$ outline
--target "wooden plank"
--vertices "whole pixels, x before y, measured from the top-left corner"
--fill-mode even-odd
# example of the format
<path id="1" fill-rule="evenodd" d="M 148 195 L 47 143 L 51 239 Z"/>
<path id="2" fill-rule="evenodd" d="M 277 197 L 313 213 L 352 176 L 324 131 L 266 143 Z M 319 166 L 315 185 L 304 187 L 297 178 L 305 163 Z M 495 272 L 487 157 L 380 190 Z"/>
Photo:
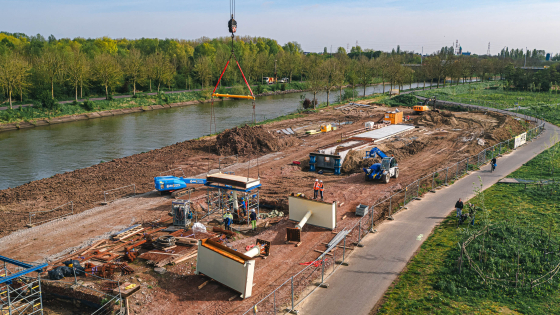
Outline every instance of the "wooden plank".
<path id="1" fill-rule="evenodd" d="M 198 255 L 197 254 L 198 251 L 195 251 L 195 252 L 185 256 L 181 257 L 174 261 L 172 262 L 175 264 L 177 264 L 189 259 Z"/>

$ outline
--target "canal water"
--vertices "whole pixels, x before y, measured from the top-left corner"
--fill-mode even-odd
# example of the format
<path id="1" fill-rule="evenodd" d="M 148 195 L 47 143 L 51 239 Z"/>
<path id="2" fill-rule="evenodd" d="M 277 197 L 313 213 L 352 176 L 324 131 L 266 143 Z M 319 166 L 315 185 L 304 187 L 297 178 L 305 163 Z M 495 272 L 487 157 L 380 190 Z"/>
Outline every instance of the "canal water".
<path id="1" fill-rule="evenodd" d="M 200 137 L 210 133 L 210 103 L 166 109 L 88 120 L 79 121 L 0 133 L 0 189 L 18 186 L 28 182 L 52 176 L 56 174 L 87 167 L 98 163 L 147 151 L 183 141 Z M 300 97 L 303 93 L 307 98 L 312 99 L 314 94 L 308 92 L 258 97 L 256 101 L 256 113 L 258 121 L 274 118 L 297 111 L 300 106 Z M 250 122 L 252 117 L 252 102 L 245 100 L 215 102 L 216 127 L 219 131 Z M 366 94 L 380 93 L 384 87 L 380 85 L 366 87 Z M 326 102 L 326 93 L 317 93 L 318 102 Z M 338 90 L 330 93 L 330 102 L 335 101 L 338 96 Z M 363 96 L 363 87 L 358 87 L 356 91 L 359 96 Z M 384 90 L 388 91 L 389 85 Z"/>

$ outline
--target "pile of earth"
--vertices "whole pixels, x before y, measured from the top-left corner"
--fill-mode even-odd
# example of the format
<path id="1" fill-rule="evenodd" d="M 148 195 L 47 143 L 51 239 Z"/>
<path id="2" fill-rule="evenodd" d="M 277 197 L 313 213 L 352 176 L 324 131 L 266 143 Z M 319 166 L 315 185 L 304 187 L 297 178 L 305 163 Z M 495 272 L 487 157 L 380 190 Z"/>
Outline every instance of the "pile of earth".
<path id="1" fill-rule="evenodd" d="M 287 147 L 299 144 L 299 140 L 295 137 L 291 136 L 276 136 L 261 126 L 250 126 L 246 125 L 241 128 L 237 127 L 227 130 L 217 136 L 216 141 L 216 148 L 219 155 L 232 155 L 236 154 L 241 155 L 247 155 L 263 153 L 276 152 L 281 150 Z"/>
<path id="2" fill-rule="evenodd" d="M 438 128 L 445 127 L 449 127 L 453 128 L 458 126 L 458 123 L 453 113 L 448 111 L 435 112 L 433 111 L 428 111 L 423 113 L 420 117 L 416 119 L 415 123 L 419 125 L 423 125 L 425 126 Z"/>
<path id="3" fill-rule="evenodd" d="M 363 168 L 367 168 L 373 164 L 381 162 L 379 158 L 373 158 L 363 159 L 366 155 L 366 150 L 350 150 L 347 154 L 342 165 L 342 169 L 341 169 L 343 173 L 352 173 L 363 172 Z"/>

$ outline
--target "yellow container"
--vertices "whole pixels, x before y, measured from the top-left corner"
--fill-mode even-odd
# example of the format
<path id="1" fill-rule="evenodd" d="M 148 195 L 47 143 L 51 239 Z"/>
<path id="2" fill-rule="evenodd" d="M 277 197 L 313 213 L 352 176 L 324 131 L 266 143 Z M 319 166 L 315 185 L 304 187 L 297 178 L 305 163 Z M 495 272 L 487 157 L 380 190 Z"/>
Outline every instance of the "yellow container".
<path id="1" fill-rule="evenodd" d="M 385 122 L 389 122 L 391 124 L 398 124 L 402 122 L 403 118 L 403 113 L 401 112 L 387 112 L 385 115 L 384 120 Z"/>

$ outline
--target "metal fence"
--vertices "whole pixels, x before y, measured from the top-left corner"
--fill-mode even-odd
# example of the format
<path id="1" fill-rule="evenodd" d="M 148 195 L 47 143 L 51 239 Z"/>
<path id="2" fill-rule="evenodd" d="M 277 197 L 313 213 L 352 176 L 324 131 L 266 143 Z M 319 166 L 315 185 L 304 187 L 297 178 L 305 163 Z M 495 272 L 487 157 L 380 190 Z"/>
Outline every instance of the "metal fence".
<path id="1" fill-rule="evenodd" d="M 109 190 L 103 192 L 104 198 L 104 203 L 107 204 L 109 199 L 109 202 L 112 201 L 129 196 L 132 194 L 135 196 L 136 194 L 136 188 L 135 184 L 131 184 L 131 185 L 124 186 Z"/>
<path id="2" fill-rule="evenodd" d="M 259 294 L 260 300 L 244 312 L 238 314 L 277 314 L 277 312 L 295 312 L 295 308 L 312 293 L 320 287 L 328 286 L 325 282 L 341 265 L 345 265 L 350 250 L 356 247 L 360 247 L 361 240 L 372 231 L 375 223 L 386 218 L 391 220 L 393 215 L 412 201 L 418 199 L 427 192 L 434 192 L 437 188 L 448 185 L 465 175 L 470 171 L 478 169 L 494 157 L 514 150 L 514 138 L 490 146 L 477 154 L 447 166 L 424 176 L 405 186 L 405 188 L 393 193 L 388 197 L 372 205 L 367 215 L 360 218 L 354 225 L 339 232 L 346 234 L 331 244 L 327 245 L 327 249 L 317 258 L 301 270 L 290 276 L 282 283 L 269 285 L 277 287 L 271 292 Z M 531 141 L 541 134 L 544 129 L 544 122 L 535 118 L 496 109 L 464 104 L 437 101 L 442 105 L 447 106 L 463 107 L 472 110 L 494 111 L 510 115 L 519 116 L 537 123 L 537 127 L 527 131 L 527 142 Z"/>
<path id="3" fill-rule="evenodd" d="M 29 212 L 29 226 L 34 226 L 34 225 L 48 222 L 54 220 L 69 216 L 74 214 L 74 208 L 73 201 L 70 201 L 53 209 L 44 211 L 39 211 Z M 52 215 L 57 212 L 62 214 L 57 215 L 53 217 Z M 64 212 L 66 208 L 70 212 Z M 35 222 L 32 220 L 35 219 Z"/>

